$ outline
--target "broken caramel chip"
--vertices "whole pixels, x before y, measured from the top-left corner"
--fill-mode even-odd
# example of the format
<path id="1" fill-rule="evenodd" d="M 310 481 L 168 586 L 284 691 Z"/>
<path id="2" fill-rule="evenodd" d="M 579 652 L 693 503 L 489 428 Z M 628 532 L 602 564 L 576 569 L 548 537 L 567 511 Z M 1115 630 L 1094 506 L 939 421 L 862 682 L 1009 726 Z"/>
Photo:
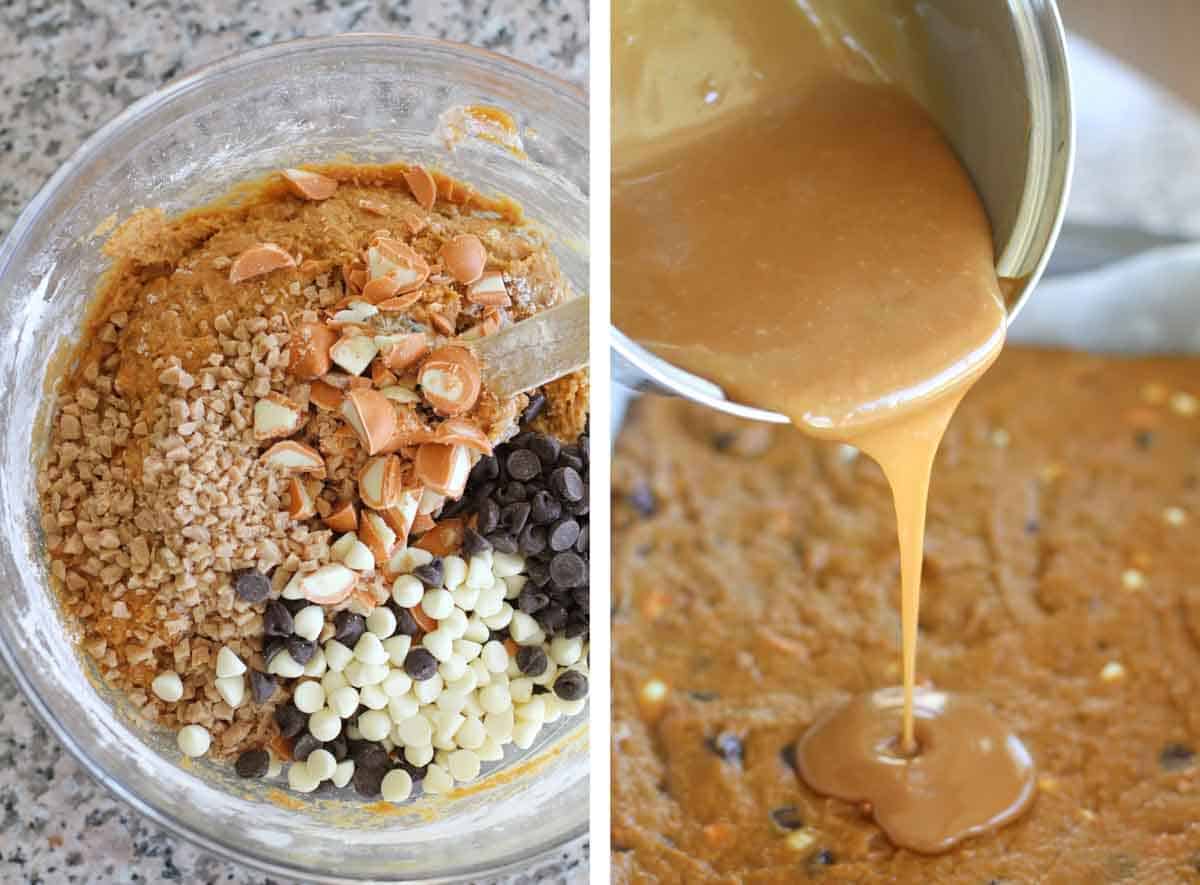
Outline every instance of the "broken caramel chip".
<path id="1" fill-rule="evenodd" d="M 475 450 L 485 455 L 492 455 L 493 447 L 491 441 L 478 427 L 462 419 L 450 418 L 437 427 L 434 436 L 434 441 L 448 445 L 462 445 Z"/>
<path id="2" fill-rule="evenodd" d="M 281 269 L 295 267 L 296 263 L 294 257 L 281 247 L 273 243 L 260 243 L 246 250 L 235 259 L 231 267 L 229 279 L 230 283 L 235 284 Z"/>
<path id="3" fill-rule="evenodd" d="M 469 411 L 477 402 L 481 389 L 481 368 L 477 356 L 465 347 L 450 345 L 434 350 L 422 364 L 418 377 L 423 396 L 432 408 L 443 417 L 452 417 Z"/>
<path id="4" fill-rule="evenodd" d="M 302 520 L 310 518 L 316 514 L 315 501 L 305 485 L 298 477 L 292 476 L 289 482 L 289 503 L 288 512 L 291 519 Z"/>
<path id="5" fill-rule="evenodd" d="M 336 191 L 339 184 L 336 180 L 314 172 L 300 169 L 288 168 L 281 173 L 287 182 L 290 190 L 297 196 L 308 200 L 321 201 L 330 198 Z"/>
<path id="6" fill-rule="evenodd" d="M 357 512 L 352 501 L 344 500 L 337 505 L 324 520 L 327 526 L 334 531 L 340 533 L 346 533 L 356 531 L 358 523 Z"/>
<path id="7" fill-rule="evenodd" d="M 413 291 L 424 284 L 430 273 L 429 265 L 418 252 L 404 242 L 387 236 L 376 235 L 368 246 L 365 255 L 369 280 L 374 281 L 385 277 L 391 280 L 392 290 L 384 298 Z"/>
<path id="8" fill-rule="evenodd" d="M 370 458 L 364 465 L 358 475 L 358 487 L 361 499 L 370 509 L 383 510 L 394 506 L 399 503 L 403 487 L 402 474 L 403 470 L 401 460 L 396 455 L 384 455 Z"/>
<path id="9" fill-rule="evenodd" d="M 299 380 L 314 380 L 326 374 L 332 365 L 330 350 L 339 337 L 336 331 L 320 323 L 299 323 L 292 332 L 289 348 L 289 372 Z"/>
<path id="10" fill-rule="evenodd" d="M 307 445 L 291 440 L 285 440 L 275 444 L 264 453 L 261 460 L 269 466 L 287 473 L 311 473 L 324 476 L 326 463 L 319 453 Z"/>
<path id="11" fill-rule="evenodd" d="M 372 388 L 358 388 L 349 391 L 343 404 L 342 413 L 356 434 L 369 455 L 379 454 L 394 435 L 397 423 L 396 413 L 390 400 Z"/>
<path id="12" fill-rule="evenodd" d="M 449 498 L 456 499 L 462 495 L 471 467 L 471 460 L 468 449 L 461 445 L 446 445 L 439 443 L 424 443 L 418 449 L 414 464 L 417 478 L 425 487 Z"/>
<path id="13" fill-rule="evenodd" d="M 437 191 L 436 184 L 431 174 L 422 167 L 416 166 L 404 173 L 404 179 L 417 203 L 426 210 L 432 209 L 436 201 Z"/>
<path id="14" fill-rule="evenodd" d="M 506 307 L 511 305 L 511 299 L 507 292 L 501 272 L 493 271 L 484 275 L 468 288 L 467 298 L 470 302 L 490 307 Z"/>
<path id="15" fill-rule="evenodd" d="M 429 352 L 430 346 L 427 336 L 423 333 L 417 332 L 399 335 L 377 336 L 375 340 L 379 348 L 380 359 L 386 368 L 395 372 L 403 372 L 417 363 Z"/>
<path id="16" fill-rule="evenodd" d="M 463 234 L 455 237 L 442 246 L 439 252 L 447 271 L 459 284 L 474 284 L 482 276 L 487 260 L 487 251 L 478 237 L 470 234 Z"/>

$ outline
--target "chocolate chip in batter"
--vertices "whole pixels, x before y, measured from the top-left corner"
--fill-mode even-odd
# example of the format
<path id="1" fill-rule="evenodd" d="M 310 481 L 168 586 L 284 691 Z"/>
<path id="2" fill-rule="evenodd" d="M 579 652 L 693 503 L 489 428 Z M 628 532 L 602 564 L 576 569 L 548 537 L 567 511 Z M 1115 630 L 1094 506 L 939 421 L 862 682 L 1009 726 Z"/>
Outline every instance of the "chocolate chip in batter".
<path id="1" fill-rule="evenodd" d="M 292 614 L 280 600 L 271 600 L 267 605 L 264 615 L 263 624 L 264 636 L 286 638 L 292 635 L 294 628 Z"/>
<path id="2" fill-rule="evenodd" d="M 1144 451 L 1148 450 L 1153 446 L 1155 439 L 1155 435 L 1153 431 L 1142 429 L 1134 433 L 1134 443 L 1137 448 Z"/>
<path id="3" fill-rule="evenodd" d="M 836 858 L 832 851 L 827 849 L 823 849 L 810 856 L 807 863 L 810 876 L 820 874 L 824 867 L 833 866 L 836 862 Z"/>
<path id="4" fill-rule="evenodd" d="M 793 831 L 803 828 L 804 821 L 797 806 L 783 806 L 771 810 L 770 817 L 774 825 L 784 831 Z"/>
<path id="5" fill-rule="evenodd" d="M 647 484 L 640 481 L 628 497 L 629 503 L 642 517 L 649 518 L 657 512 L 657 500 Z"/>
<path id="6" fill-rule="evenodd" d="M 1173 743 L 1165 744 L 1159 755 L 1160 766 L 1166 771 L 1171 772 L 1183 771 L 1192 767 L 1196 760 L 1196 752 L 1190 747 L 1180 743 Z"/>
<path id="7" fill-rule="evenodd" d="M 688 696 L 692 699 L 704 703 L 711 702 L 717 700 L 719 696 L 717 693 L 709 691 L 689 691 Z"/>
<path id="8" fill-rule="evenodd" d="M 794 773 L 798 775 L 797 746 L 792 743 L 784 746 L 780 751 L 780 756 L 782 763 Z"/>
<path id="9" fill-rule="evenodd" d="M 741 738 L 731 732 L 723 732 L 708 741 L 709 748 L 725 761 L 740 766 L 744 758 L 744 747 Z"/>
<path id="10" fill-rule="evenodd" d="M 362 615 L 346 610 L 337 613 L 334 620 L 335 632 L 333 639 L 350 649 L 354 648 L 366 630 L 365 619 Z"/>
<path id="11" fill-rule="evenodd" d="M 1032 535 L 1040 533 L 1040 523 L 1037 519 L 1031 518 L 1025 522 L 1025 533 Z"/>
<path id="12" fill-rule="evenodd" d="M 237 759 L 234 767 L 238 776 L 242 778 L 260 778 L 266 775 L 269 769 L 270 761 L 270 754 L 264 749 L 254 749 L 242 753 Z"/>
<path id="13" fill-rule="evenodd" d="M 253 605 L 265 601 L 269 595 L 271 588 L 271 581 L 266 575 L 254 569 L 244 569 L 235 573 L 233 584 L 236 595 L 241 599 Z"/>

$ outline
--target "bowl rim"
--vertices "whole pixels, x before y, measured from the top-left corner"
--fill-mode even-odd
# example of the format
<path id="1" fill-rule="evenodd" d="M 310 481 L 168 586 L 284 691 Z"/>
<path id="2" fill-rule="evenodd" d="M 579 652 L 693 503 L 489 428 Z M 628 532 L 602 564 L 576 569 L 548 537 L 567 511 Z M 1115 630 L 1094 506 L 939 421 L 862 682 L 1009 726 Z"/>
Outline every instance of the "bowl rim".
<path id="1" fill-rule="evenodd" d="M 587 112 L 588 94 L 582 87 L 524 61 L 464 43 L 423 36 L 377 32 L 356 32 L 344 34 L 289 39 L 246 50 L 238 51 L 203 64 L 171 80 L 133 102 L 89 135 L 70 155 L 29 200 L 0 244 L 0 272 L 4 269 L 53 194 L 91 156 L 143 114 L 187 92 L 208 78 L 296 51 L 384 43 L 404 52 L 418 47 L 498 66 L 558 93 Z M 171 834 L 221 858 L 270 874 L 321 883 L 343 883 L 379 880 L 293 866 L 233 848 L 176 819 L 172 814 L 149 803 L 130 787 L 113 779 L 69 733 L 38 695 L 0 631 L 0 655 L 29 707 L 87 774 L 113 796 Z M 410 876 L 385 880 L 433 883 L 463 882 L 483 875 L 496 876 L 525 871 L 549 859 L 590 832 L 587 819 L 562 837 L 532 848 L 531 852 L 504 860 L 498 865 L 468 865 L 447 876 L 430 877 Z"/>

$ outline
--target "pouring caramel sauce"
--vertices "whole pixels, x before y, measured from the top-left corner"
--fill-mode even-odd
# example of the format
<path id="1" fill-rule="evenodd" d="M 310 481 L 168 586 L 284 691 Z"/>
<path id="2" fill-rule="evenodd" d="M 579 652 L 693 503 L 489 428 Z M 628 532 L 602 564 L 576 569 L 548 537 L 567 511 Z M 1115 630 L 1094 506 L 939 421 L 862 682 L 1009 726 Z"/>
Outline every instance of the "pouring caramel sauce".
<path id="1" fill-rule="evenodd" d="M 613 316 L 617 327 L 670 362 L 721 385 L 732 399 L 783 413 L 803 432 L 857 446 L 880 464 L 893 491 L 901 561 L 902 686 L 856 699 L 818 720 L 798 743 L 798 771 L 820 793 L 871 805 L 876 820 L 894 842 L 917 851 L 937 852 L 1017 817 L 1034 799 L 1034 764 L 1026 749 L 980 701 L 916 688 L 916 661 L 923 539 L 930 470 L 941 437 L 960 400 L 1001 351 L 1006 317 L 988 219 L 967 173 L 921 102 L 919 51 L 909 33 L 909 2 L 760 2 L 750 7 L 725 0 L 619 1 L 614 7 L 612 239 Z"/>

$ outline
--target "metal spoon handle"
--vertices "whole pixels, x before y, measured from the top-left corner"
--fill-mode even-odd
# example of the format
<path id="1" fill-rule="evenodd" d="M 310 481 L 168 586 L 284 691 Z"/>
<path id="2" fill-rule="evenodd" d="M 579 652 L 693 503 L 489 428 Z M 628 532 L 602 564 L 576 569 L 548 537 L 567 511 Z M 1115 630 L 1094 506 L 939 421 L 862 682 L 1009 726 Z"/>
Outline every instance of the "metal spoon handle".
<path id="1" fill-rule="evenodd" d="M 588 365 L 589 326 L 589 296 L 584 295 L 571 298 L 557 306 L 470 344 L 483 363 L 483 380 L 486 388 L 503 399 L 528 391 Z"/>

